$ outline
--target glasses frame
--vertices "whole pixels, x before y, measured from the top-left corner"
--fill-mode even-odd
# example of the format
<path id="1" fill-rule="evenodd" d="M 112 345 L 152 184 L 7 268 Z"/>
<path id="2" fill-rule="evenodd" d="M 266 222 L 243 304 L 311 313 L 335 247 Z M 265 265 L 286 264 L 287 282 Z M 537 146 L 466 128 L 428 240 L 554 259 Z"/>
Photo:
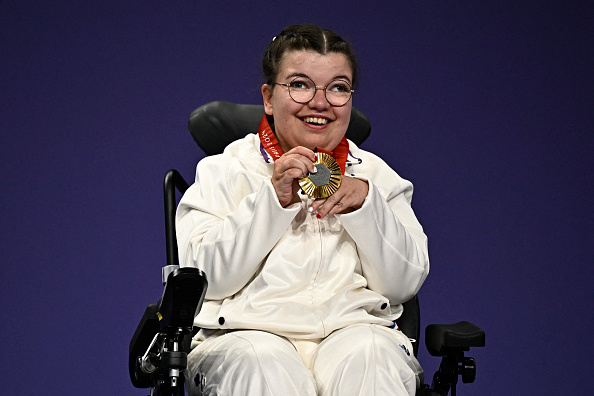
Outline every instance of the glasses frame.
<path id="1" fill-rule="evenodd" d="M 305 76 L 296 77 L 288 83 L 279 83 L 275 82 L 274 84 L 283 86 L 287 88 L 289 95 L 294 102 L 301 104 L 305 104 L 311 102 L 315 97 L 317 90 L 323 90 L 326 101 L 333 107 L 342 107 L 349 103 L 355 91 L 352 87 L 350 83 L 343 79 L 337 79 L 333 80 L 326 86 L 320 86 L 316 85 L 314 81 L 310 78 Z M 345 103 L 341 105 L 336 105 L 328 100 L 327 93 L 327 89 L 334 81 L 341 81 L 347 84 L 350 89 L 349 97 Z M 297 101 L 291 94 L 291 85 L 294 81 L 304 78 L 310 80 L 315 88 L 312 96 L 309 100 L 305 101 Z"/>

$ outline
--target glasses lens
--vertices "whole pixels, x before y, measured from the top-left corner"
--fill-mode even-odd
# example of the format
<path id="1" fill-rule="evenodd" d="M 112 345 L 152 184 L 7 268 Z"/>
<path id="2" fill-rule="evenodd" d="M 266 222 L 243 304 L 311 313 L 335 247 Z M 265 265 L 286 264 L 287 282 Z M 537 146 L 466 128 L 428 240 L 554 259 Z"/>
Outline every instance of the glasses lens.
<path id="1" fill-rule="evenodd" d="M 304 77 L 298 77 L 292 81 L 289 85 L 289 91 L 291 98 L 295 101 L 299 103 L 306 103 L 310 101 L 315 95 L 316 90 L 315 85 L 311 79 Z"/>
<path id="2" fill-rule="evenodd" d="M 342 106 L 346 104 L 349 100 L 351 96 L 351 87 L 346 81 L 342 80 L 335 80 L 329 84 L 326 88 L 326 97 L 328 101 L 331 105 L 338 106 Z"/>
<path id="3" fill-rule="evenodd" d="M 304 104 L 310 102 L 315 96 L 317 88 L 314 82 L 310 79 L 306 77 L 297 77 L 289 83 L 289 94 L 295 102 Z M 339 107 L 345 105 L 351 99 L 352 89 L 349 83 L 344 80 L 334 80 L 325 89 L 325 95 L 327 100 L 331 105 Z"/>

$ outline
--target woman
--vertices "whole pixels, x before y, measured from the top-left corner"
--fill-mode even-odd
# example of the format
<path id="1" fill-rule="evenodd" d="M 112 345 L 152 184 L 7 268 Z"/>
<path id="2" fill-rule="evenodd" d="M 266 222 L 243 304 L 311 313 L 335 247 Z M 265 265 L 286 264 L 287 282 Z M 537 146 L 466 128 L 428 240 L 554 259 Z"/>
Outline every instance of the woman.
<path id="1" fill-rule="evenodd" d="M 393 325 L 402 312 L 401 304 L 416 294 L 428 273 L 426 237 L 411 208 L 412 185 L 389 168 L 381 159 L 360 149 L 345 139 L 352 106 L 352 95 L 357 76 L 357 66 L 351 46 L 334 33 L 311 25 L 288 26 L 271 43 L 264 54 L 263 65 L 266 82 L 261 88 L 266 113 L 257 133 L 228 145 L 223 154 L 205 158 L 198 164 L 195 182 L 180 201 L 177 217 L 178 241 L 182 266 L 196 266 L 205 272 L 209 283 L 205 303 L 194 323 L 202 329 L 196 336 L 188 358 L 187 383 L 189 394 L 197 394 L 202 387 L 205 395 L 414 395 L 423 372 L 411 352 L 410 340 Z M 340 182 L 318 199 L 303 193 L 303 186 L 337 164 Z"/>

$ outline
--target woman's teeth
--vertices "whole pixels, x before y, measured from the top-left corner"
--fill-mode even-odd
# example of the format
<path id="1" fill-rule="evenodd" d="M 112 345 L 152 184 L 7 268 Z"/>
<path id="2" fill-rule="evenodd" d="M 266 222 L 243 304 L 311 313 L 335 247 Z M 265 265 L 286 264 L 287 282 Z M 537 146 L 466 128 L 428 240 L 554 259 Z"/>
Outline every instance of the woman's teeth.
<path id="1" fill-rule="evenodd" d="M 324 125 L 328 123 L 328 120 L 324 118 L 312 117 L 306 117 L 303 119 L 306 123 L 320 125 Z"/>

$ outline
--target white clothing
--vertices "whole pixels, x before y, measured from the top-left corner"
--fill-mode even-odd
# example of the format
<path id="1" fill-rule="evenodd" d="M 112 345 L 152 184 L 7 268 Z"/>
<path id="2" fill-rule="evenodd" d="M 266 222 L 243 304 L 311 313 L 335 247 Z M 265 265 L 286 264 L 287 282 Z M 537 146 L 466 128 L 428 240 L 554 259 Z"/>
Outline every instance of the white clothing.
<path id="1" fill-rule="evenodd" d="M 324 339 L 312 340 L 287 339 L 267 332 L 248 330 L 233 331 L 210 336 L 190 353 L 186 373 L 186 386 L 189 395 L 213 396 L 218 395 L 291 396 L 308 396 L 393 395 L 397 396 L 414 395 L 421 382 L 422 369 L 412 354 L 412 346 L 406 336 L 398 330 L 376 325 L 360 324 L 338 330 Z M 304 355 L 311 355 L 311 366 L 304 365 L 302 359 Z"/>
<path id="2" fill-rule="evenodd" d="M 178 207 L 176 225 L 181 266 L 194 266 L 205 272 L 208 282 L 205 302 L 194 323 L 202 329 L 195 338 L 186 373 L 189 387 L 199 373 L 206 376 L 206 395 L 232 395 L 238 385 L 242 395 L 316 395 L 382 394 L 388 389 L 395 395 L 413 394 L 422 371 L 412 353 L 410 342 L 400 331 L 389 328 L 402 313 L 402 304 L 417 293 L 429 271 L 426 237 L 411 208 L 412 184 L 399 176 L 377 156 L 360 149 L 350 142 L 345 177 L 356 177 L 368 181 L 369 192 L 361 208 L 350 213 L 320 219 L 307 211 L 313 199 L 301 194 L 301 202 L 282 208 L 271 182 L 274 164 L 261 146 L 257 135 L 249 135 L 227 146 L 223 154 L 205 158 L 197 165 L 196 182 L 185 193 Z"/>
<path id="3" fill-rule="evenodd" d="M 302 202 L 282 208 L 271 182 L 273 163 L 264 160 L 257 135 L 251 134 L 227 146 L 223 154 L 205 158 L 197 165 L 196 182 L 185 193 L 178 207 L 176 222 L 180 262 L 181 266 L 194 266 L 205 272 L 208 282 L 205 302 L 195 321 L 196 326 L 207 329 L 248 329 L 261 330 L 291 338 L 324 338 L 336 330 L 353 324 L 364 323 L 391 326 L 402 312 L 401 304 L 416 294 L 429 271 L 426 237 L 411 208 L 412 184 L 400 177 L 378 157 L 360 149 L 349 141 L 350 153 L 345 173 L 369 181 L 369 193 L 362 207 L 354 212 L 319 219 L 307 211 L 312 199 L 302 194 Z"/>

